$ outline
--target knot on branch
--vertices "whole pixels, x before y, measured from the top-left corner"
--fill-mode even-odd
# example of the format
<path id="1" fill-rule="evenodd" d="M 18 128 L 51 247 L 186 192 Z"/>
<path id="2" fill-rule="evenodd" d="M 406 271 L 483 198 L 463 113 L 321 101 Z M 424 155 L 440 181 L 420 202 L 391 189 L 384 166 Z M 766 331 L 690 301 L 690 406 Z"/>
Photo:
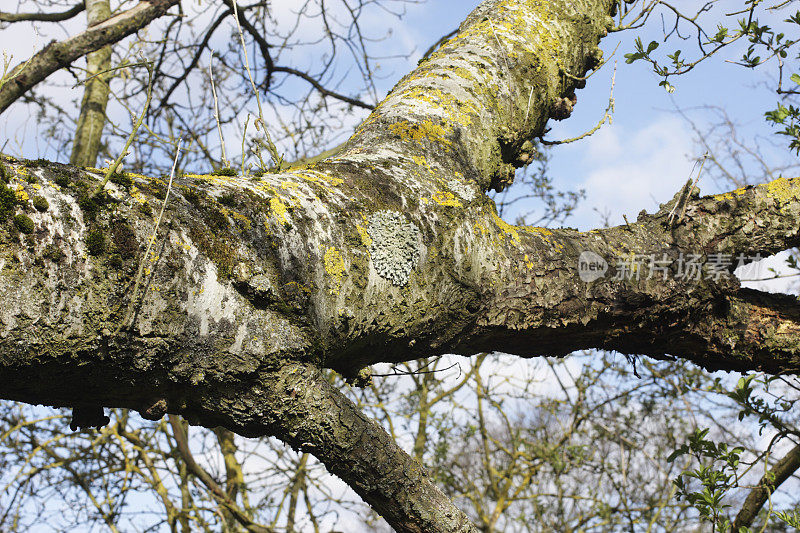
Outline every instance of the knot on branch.
<path id="1" fill-rule="evenodd" d="M 565 97 L 557 97 L 554 101 L 549 116 L 555 120 L 563 120 L 571 116 L 573 109 L 577 102 L 577 97 L 574 93 Z"/>

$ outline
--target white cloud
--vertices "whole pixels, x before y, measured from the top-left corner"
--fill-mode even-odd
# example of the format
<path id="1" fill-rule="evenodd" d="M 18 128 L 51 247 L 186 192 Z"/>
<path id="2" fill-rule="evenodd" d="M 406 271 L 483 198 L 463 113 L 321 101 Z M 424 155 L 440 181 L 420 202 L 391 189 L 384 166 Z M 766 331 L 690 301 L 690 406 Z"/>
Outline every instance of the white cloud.
<path id="1" fill-rule="evenodd" d="M 678 118 L 665 116 L 635 131 L 618 125 L 603 127 L 598 133 L 584 141 L 579 161 L 574 162 L 573 169 L 584 173 L 585 178 L 576 180 L 573 187 L 586 189 L 586 199 L 578 208 L 570 223 L 584 229 L 600 226 L 601 218 L 595 210 L 611 213 L 610 223 L 623 224 L 622 213 L 632 221 L 643 208 L 652 213 L 658 206 L 672 198 L 689 177 L 693 165 L 688 159 L 692 146 L 692 140 L 684 125 Z"/>

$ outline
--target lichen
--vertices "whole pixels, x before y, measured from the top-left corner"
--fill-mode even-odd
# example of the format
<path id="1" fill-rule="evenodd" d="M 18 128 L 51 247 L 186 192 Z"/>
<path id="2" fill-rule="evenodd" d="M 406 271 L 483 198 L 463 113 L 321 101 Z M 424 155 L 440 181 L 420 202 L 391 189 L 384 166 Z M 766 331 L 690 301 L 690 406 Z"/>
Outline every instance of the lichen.
<path id="1" fill-rule="evenodd" d="M 438 204 L 442 206 L 451 207 L 462 207 L 461 203 L 454 195 L 454 194 L 448 191 L 436 191 L 432 196 L 432 200 Z"/>
<path id="2" fill-rule="evenodd" d="M 288 208 L 279 198 L 275 197 L 270 199 L 269 203 L 271 211 L 279 221 L 285 225 L 287 225 L 290 223 L 287 216 Z"/>
<path id="3" fill-rule="evenodd" d="M 782 205 L 800 198 L 800 188 L 797 184 L 797 180 L 791 180 L 782 177 L 765 184 L 770 195 L 778 201 Z"/>
<path id="4" fill-rule="evenodd" d="M 331 287 L 330 290 L 332 294 L 338 294 L 342 284 L 345 268 L 341 253 L 334 247 L 329 247 L 326 251 L 323 258 L 323 264 L 326 272 L 329 276 L 331 281 L 330 283 Z"/>
<path id="5" fill-rule="evenodd" d="M 418 123 L 412 123 L 404 121 L 393 124 L 388 127 L 390 131 L 402 139 L 410 139 L 423 146 L 423 141 L 432 142 L 448 145 L 452 144 L 450 140 L 446 137 L 449 133 L 449 129 L 433 122 L 430 120 L 424 120 Z"/>
<path id="6" fill-rule="evenodd" d="M 466 201 L 471 201 L 475 198 L 476 194 L 474 188 L 462 182 L 455 178 L 451 178 L 453 179 L 448 180 L 446 184 L 449 189 L 458 196 L 462 199 Z"/>
<path id="7" fill-rule="evenodd" d="M 16 189 L 16 197 L 17 201 L 20 205 L 24 204 L 29 200 L 29 196 L 21 184 L 19 184 Z"/>
<path id="8" fill-rule="evenodd" d="M 495 213 L 492 214 L 495 223 L 503 232 L 510 236 L 512 240 L 519 244 L 520 241 L 519 234 L 516 227 L 510 224 L 503 220 Z"/>
<path id="9" fill-rule="evenodd" d="M 371 242 L 369 249 L 371 260 L 378 274 L 396 286 L 405 286 L 409 281 L 411 272 L 416 265 L 420 254 L 419 244 L 420 232 L 417 226 L 407 221 L 404 216 L 397 212 L 385 210 L 376 212 L 369 216 L 367 229 Z"/>

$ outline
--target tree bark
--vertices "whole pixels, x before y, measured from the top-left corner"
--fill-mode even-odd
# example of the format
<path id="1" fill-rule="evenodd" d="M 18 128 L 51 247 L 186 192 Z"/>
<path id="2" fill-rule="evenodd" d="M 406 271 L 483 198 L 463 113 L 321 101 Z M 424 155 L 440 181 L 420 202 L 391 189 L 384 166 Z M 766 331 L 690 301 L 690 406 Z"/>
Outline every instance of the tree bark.
<path id="1" fill-rule="evenodd" d="M 106 115 L 106 111 L 110 90 L 109 83 L 112 76 L 108 74 L 99 74 L 111 68 L 111 44 L 93 52 L 87 54 L 86 82 L 74 139 L 70 163 L 77 166 L 91 167 L 95 166 L 99 152 Z M 87 18 L 87 26 L 90 28 L 107 20 L 111 15 L 110 0 L 87 0 L 86 4 Z"/>
<path id="2" fill-rule="evenodd" d="M 523 356 L 560 355 L 588 347 L 663 358 L 685 357 L 709 368 L 797 373 L 800 368 L 800 309 L 795 298 L 741 289 L 733 278 L 615 278 L 614 257 L 663 255 L 674 260 L 682 253 L 771 254 L 800 244 L 800 180 L 784 179 L 711 197 L 681 194 L 652 215 L 642 213 L 635 224 L 587 232 L 510 225 L 499 218 L 485 190 L 508 186 L 517 167 L 531 160 L 532 144 L 552 114 L 564 119 L 585 73 L 601 60 L 597 44 L 612 23 L 613 0 L 552 1 L 492 0 L 482 3 L 460 27 L 460 31 L 402 80 L 334 157 L 315 164 L 257 178 L 185 174 L 176 180 L 152 254 L 142 257 L 167 185 L 161 179 L 128 174 L 131 183 L 108 184 L 108 196 L 90 197 L 100 177 L 73 167 L 9 160 L 15 189 L 47 197 L 49 210 L 29 213 L 33 226 L 3 224 L 0 263 L 0 389 L 4 398 L 55 405 L 109 405 L 133 408 L 154 419 L 168 412 L 209 427 L 222 426 L 246 436 L 272 435 L 317 457 L 401 532 L 475 531 L 475 527 L 435 486 L 419 465 L 324 378 L 321 368 L 333 368 L 349 378 L 363 377 L 362 368 L 381 361 L 406 361 L 448 352 L 467 354 L 498 349 Z M 586 250 L 611 263 L 607 275 L 586 283 L 579 275 L 578 262 Z M 145 264 L 142 295 L 131 302 L 131 289 L 140 262 Z M 34 174 L 40 190 L 21 177 Z M 676 204 L 683 204 L 675 221 L 669 216 Z M 132 305 L 134 318 L 123 323 Z"/>

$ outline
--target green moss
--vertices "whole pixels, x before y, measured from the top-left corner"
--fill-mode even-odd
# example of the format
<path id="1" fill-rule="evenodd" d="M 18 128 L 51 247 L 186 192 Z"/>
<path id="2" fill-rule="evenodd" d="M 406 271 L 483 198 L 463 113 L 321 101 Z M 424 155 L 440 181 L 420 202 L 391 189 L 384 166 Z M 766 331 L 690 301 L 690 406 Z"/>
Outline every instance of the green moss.
<path id="1" fill-rule="evenodd" d="M 24 167 L 35 168 L 48 166 L 50 162 L 48 160 L 40 158 L 33 160 L 24 160 Z"/>
<path id="2" fill-rule="evenodd" d="M 5 166 L 0 163 L 0 183 L 7 183 L 9 175 L 8 171 Z"/>
<path id="3" fill-rule="evenodd" d="M 35 224 L 31 218 L 24 214 L 18 214 L 13 218 L 14 226 L 22 233 L 29 234 L 33 232 L 35 228 Z"/>
<path id="4" fill-rule="evenodd" d="M 193 226 L 190 231 L 190 236 L 193 242 L 197 245 L 198 249 L 214 263 L 217 268 L 217 272 L 220 279 L 225 279 L 231 276 L 237 260 L 236 250 L 225 242 L 224 238 L 217 238 L 218 234 L 200 226 Z"/>
<path id="5" fill-rule="evenodd" d="M 88 233 L 86 240 L 87 249 L 89 254 L 93 256 L 98 256 L 103 254 L 106 249 L 106 240 L 102 231 L 98 228 L 93 228 Z"/>
<path id="6" fill-rule="evenodd" d="M 110 256 L 107 261 L 108 267 L 114 270 L 119 270 L 123 267 L 124 263 L 123 259 L 120 255 L 115 253 Z"/>
<path id="7" fill-rule="evenodd" d="M 229 224 L 227 216 L 223 213 L 217 210 L 210 210 L 207 214 L 207 219 L 209 223 L 209 226 L 215 229 L 224 230 L 228 229 Z"/>
<path id="8" fill-rule="evenodd" d="M 111 231 L 112 241 L 116 250 L 122 257 L 131 258 L 135 258 L 139 249 L 139 245 L 135 233 L 129 224 L 123 220 L 119 219 L 114 221 L 111 225 Z"/>
<path id="9" fill-rule="evenodd" d="M 133 181 L 131 177 L 126 173 L 122 173 L 116 172 L 111 175 L 109 179 L 111 182 L 124 187 L 127 189 L 133 185 Z"/>
<path id="10" fill-rule="evenodd" d="M 6 220 L 14 211 L 17 201 L 14 191 L 1 182 L 0 185 L 0 221 Z"/>
<path id="11" fill-rule="evenodd" d="M 231 193 L 223 194 L 219 199 L 219 203 L 220 203 L 229 207 L 234 208 L 236 207 L 238 203 L 236 200 L 235 195 Z"/>
<path id="12" fill-rule="evenodd" d="M 50 259 L 53 263 L 59 263 L 65 256 L 62 250 L 57 246 L 53 244 L 48 244 L 45 248 L 43 253 L 43 257 Z"/>
<path id="13" fill-rule="evenodd" d="M 212 175 L 223 176 L 238 176 L 239 172 L 231 167 L 223 167 L 213 171 Z"/>
<path id="14" fill-rule="evenodd" d="M 95 220 L 96 217 L 100 209 L 100 207 L 94 197 L 90 196 L 86 191 L 80 193 L 77 200 L 79 206 L 87 220 Z"/>
<path id="15" fill-rule="evenodd" d="M 48 201 L 42 196 L 36 196 L 32 197 L 32 202 L 35 209 L 41 212 L 47 211 L 49 207 Z"/>
<path id="16" fill-rule="evenodd" d="M 54 180 L 55 183 L 61 187 L 66 187 L 70 185 L 70 176 L 69 176 L 65 174 L 59 174 Z"/>

